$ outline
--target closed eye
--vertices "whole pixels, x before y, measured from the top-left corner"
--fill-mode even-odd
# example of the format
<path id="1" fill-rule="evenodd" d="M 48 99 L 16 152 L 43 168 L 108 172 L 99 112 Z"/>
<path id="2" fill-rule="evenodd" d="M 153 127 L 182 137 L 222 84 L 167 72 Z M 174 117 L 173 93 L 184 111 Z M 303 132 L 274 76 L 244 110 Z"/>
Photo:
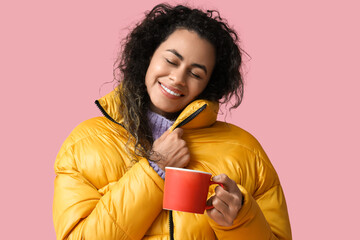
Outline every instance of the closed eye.
<path id="1" fill-rule="evenodd" d="M 198 75 L 192 72 L 189 73 L 196 78 L 200 79 L 201 77 Z"/>
<path id="2" fill-rule="evenodd" d="M 175 66 L 179 65 L 175 62 L 174 62 L 167 58 L 163 58 L 167 61 L 166 62 L 174 66 Z M 201 79 L 201 77 L 195 73 L 194 73 L 190 71 L 189 70 L 189 74 L 194 77 L 198 79 Z"/>
<path id="3" fill-rule="evenodd" d="M 165 59 L 169 64 L 177 66 L 175 65 L 177 64 L 173 62 L 166 58 Z"/>

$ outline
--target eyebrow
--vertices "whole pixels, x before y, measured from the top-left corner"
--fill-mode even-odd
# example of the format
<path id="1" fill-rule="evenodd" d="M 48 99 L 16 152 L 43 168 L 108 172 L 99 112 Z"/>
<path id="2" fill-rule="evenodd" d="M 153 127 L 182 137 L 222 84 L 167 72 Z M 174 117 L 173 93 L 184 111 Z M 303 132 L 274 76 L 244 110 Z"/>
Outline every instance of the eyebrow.
<path id="1" fill-rule="evenodd" d="M 175 55 L 182 61 L 184 60 L 184 57 L 174 49 L 169 49 L 165 50 L 168 51 L 174 54 Z M 207 75 L 207 69 L 204 65 L 196 63 L 192 63 L 191 66 L 196 67 L 202 69 Z"/>

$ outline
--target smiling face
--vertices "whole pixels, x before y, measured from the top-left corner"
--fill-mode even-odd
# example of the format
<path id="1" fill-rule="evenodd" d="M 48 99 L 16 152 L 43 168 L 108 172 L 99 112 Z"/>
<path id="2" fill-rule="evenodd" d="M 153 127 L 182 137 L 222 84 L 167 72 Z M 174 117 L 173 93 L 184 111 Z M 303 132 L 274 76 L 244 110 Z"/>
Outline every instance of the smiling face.
<path id="1" fill-rule="evenodd" d="M 169 118 L 175 113 L 181 110 L 192 101 L 204 90 L 208 83 L 215 64 L 215 50 L 212 44 L 208 41 L 200 37 L 197 33 L 183 29 L 178 29 L 171 34 L 156 50 L 153 55 L 146 73 L 145 82 L 151 102 L 150 109 L 155 112 Z"/>

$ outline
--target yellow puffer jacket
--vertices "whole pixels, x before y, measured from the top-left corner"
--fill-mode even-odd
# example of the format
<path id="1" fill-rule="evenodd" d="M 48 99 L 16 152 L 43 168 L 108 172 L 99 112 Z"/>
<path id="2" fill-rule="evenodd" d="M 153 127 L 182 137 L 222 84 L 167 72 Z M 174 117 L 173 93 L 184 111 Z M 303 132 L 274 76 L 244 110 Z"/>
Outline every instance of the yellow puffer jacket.
<path id="1" fill-rule="evenodd" d="M 122 119 L 117 110 L 114 91 L 97 102 L 105 117 L 97 117 L 86 121 L 77 126 L 66 140 L 60 150 L 55 163 L 56 174 L 53 207 L 53 218 L 57 239 L 169 239 L 169 211 L 162 209 L 162 205 L 164 182 L 152 168 L 146 159 L 140 157 L 137 162 L 130 160 L 124 146 L 129 134 L 121 125 Z M 183 138 L 186 142 L 191 154 L 191 161 L 187 168 L 209 172 L 215 175 L 225 173 L 238 184 L 244 198 L 244 203 L 232 227 L 223 227 L 218 225 L 205 214 L 196 214 L 173 211 L 174 240 L 199 239 L 257 239 L 291 239 L 291 232 L 285 198 L 277 174 L 262 148 L 255 138 L 245 131 L 233 125 L 216 121 L 218 105 L 204 100 L 197 100 L 189 105 L 179 116 L 172 128 L 181 126 L 184 130 Z M 209 196 L 214 193 L 214 186 L 210 191 Z"/>

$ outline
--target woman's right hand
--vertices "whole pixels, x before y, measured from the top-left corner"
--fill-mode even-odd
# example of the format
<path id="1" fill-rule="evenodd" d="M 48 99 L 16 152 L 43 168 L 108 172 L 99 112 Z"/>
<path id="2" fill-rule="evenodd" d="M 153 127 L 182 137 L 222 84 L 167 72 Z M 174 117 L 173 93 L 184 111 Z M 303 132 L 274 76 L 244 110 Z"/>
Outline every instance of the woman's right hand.
<path id="1" fill-rule="evenodd" d="M 168 129 L 161 137 L 154 141 L 152 149 L 154 153 L 151 157 L 151 160 L 155 161 L 159 167 L 165 170 L 165 167 L 177 167 L 182 168 L 187 166 L 190 160 L 190 153 L 185 141 L 181 138 L 183 134 L 183 129 L 178 128 L 170 132 Z"/>

